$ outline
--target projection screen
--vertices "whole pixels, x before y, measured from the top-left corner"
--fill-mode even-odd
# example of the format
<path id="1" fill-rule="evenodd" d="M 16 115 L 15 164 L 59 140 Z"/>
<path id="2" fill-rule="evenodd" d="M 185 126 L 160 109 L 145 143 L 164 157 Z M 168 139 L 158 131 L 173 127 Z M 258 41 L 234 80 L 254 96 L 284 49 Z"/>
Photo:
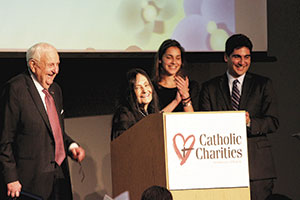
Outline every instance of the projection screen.
<path id="1" fill-rule="evenodd" d="M 48 1 L 44 0 L 16 0 L 2 1 L 0 11 L 0 52 L 21 52 L 38 42 L 50 42 L 62 52 L 151 52 L 156 51 L 164 39 L 171 38 L 178 40 L 187 51 L 196 52 L 206 52 L 223 51 L 225 40 L 234 33 L 243 33 L 249 36 L 253 42 L 255 51 L 267 51 L 267 6 L 266 0 L 152 0 L 55 0 Z"/>

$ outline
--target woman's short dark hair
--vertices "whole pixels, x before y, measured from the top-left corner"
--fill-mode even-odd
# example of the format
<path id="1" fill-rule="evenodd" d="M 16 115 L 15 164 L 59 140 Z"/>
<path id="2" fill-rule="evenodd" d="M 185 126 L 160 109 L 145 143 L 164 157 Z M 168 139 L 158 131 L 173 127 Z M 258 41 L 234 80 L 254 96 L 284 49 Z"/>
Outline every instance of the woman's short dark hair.
<path id="1" fill-rule="evenodd" d="M 253 46 L 251 41 L 246 35 L 240 34 L 235 34 L 231 36 L 227 39 L 225 46 L 225 52 L 228 57 L 231 55 L 234 50 L 234 49 L 238 49 L 243 47 L 247 47 L 250 51 L 251 54 Z"/>
<path id="2" fill-rule="evenodd" d="M 160 82 L 162 73 L 163 73 L 162 60 L 162 58 L 165 53 L 169 47 L 176 47 L 180 50 L 181 54 L 181 58 L 182 64 L 180 69 L 178 73 L 182 73 L 184 64 L 185 62 L 185 51 L 184 49 L 179 42 L 173 39 L 167 39 L 161 44 L 155 56 L 154 67 L 153 78 L 155 83 L 156 83 Z"/>
<path id="3" fill-rule="evenodd" d="M 173 198 L 171 192 L 166 188 L 161 186 L 155 185 L 153 185 L 145 190 L 142 194 L 141 200 L 173 200 Z"/>

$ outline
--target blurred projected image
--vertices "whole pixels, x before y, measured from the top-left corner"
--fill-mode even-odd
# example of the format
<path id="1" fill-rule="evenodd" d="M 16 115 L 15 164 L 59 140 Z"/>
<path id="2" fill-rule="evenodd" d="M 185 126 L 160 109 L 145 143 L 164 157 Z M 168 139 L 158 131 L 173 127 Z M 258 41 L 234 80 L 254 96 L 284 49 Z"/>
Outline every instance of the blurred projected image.
<path id="1" fill-rule="evenodd" d="M 120 5 L 118 14 L 119 16 L 120 25 L 129 32 L 134 34 L 135 41 L 138 46 L 144 46 L 150 43 L 151 40 L 155 33 L 158 34 L 163 35 L 170 32 L 170 30 L 166 30 L 166 24 L 171 22 L 173 17 L 174 19 L 177 14 L 178 16 L 179 5 L 173 0 L 123 0 Z"/>
<path id="2" fill-rule="evenodd" d="M 118 16 L 120 27 L 133 37 L 134 44 L 128 46 L 127 50 L 155 50 L 164 39 L 171 38 L 178 40 L 184 46 L 187 51 L 223 51 L 224 49 L 226 39 L 235 32 L 235 15 L 234 0 L 162 0 L 122 0 L 118 9 Z"/>
<path id="3" fill-rule="evenodd" d="M 6 1 L 4 6 L 0 6 L 1 30 L 0 51 L 11 50 L 25 50 L 33 44 L 39 42 L 44 41 L 52 44 L 62 51 L 97 51 L 101 52 L 114 51 L 122 52 L 127 51 L 156 51 L 162 42 L 166 39 L 172 38 L 177 40 L 185 47 L 186 51 L 222 51 L 224 47 L 224 43 L 227 37 L 235 32 L 235 0 L 114 0 L 108 1 L 90 0 L 86 1 L 78 0 L 70 0 L 64 1 L 58 0 L 44 1 L 29 0 L 25 1 Z M 30 24 L 34 24 L 35 28 L 33 29 Z M 28 12 L 28 10 L 34 10 L 34 12 Z M 47 14 L 51 10 L 52 15 Z"/>
<path id="4" fill-rule="evenodd" d="M 235 12 L 234 4 L 234 0 L 184 0 L 184 4 L 185 18 L 179 22 L 172 35 L 172 37 L 180 41 L 183 46 L 190 51 L 209 51 L 213 50 L 218 51 L 223 51 L 225 46 L 225 42 L 228 37 L 235 32 L 235 19 L 234 10 Z"/>

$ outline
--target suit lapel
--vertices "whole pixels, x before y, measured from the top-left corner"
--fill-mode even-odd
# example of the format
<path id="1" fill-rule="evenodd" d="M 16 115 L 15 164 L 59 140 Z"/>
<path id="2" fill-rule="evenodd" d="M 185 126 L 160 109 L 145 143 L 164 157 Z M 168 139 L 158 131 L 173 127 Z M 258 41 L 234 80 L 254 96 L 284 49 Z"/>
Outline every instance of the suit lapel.
<path id="1" fill-rule="evenodd" d="M 224 110 L 231 110 L 233 109 L 231 103 L 231 99 L 230 92 L 228 84 L 228 80 L 226 72 L 220 79 L 220 85 L 219 83 L 220 90 L 220 94 L 221 92 L 222 97 L 224 100 L 226 107 Z"/>
<path id="2" fill-rule="evenodd" d="M 29 73 L 26 73 L 26 79 L 27 87 L 28 91 L 32 98 L 34 103 L 35 104 L 43 119 L 49 129 L 51 130 L 50 124 L 47 113 L 45 109 L 44 105 L 38 92 L 34 84 L 32 79 L 31 78 Z"/>
<path id="3" fill-rule="evenodd" d="M 50 94 L 53 98 L 54 100 L 57 113 L 57 115 L 58 115 L 61 126 L 62 128 L 62 123 L 61 112 L 60 114 L 61 110 L 59 108 L 59 106 L 57 102 L 58 102 L 57 99 L 59 98 L 57 94 L 58 93 L 55 93 L 54 89 L 51 85 L 49 89 L 48 89 Z"/>
<path id="4" fill-rule="evenodd" d="M 244 110 L 246 107 L 249 96 L 251 92 L 251 88 L 253 87 L 252 75 L 249 73 L 248 72 L 245 76 L 245 77 L 242 88 L 242 92 L 240 102 L 240 106 L 239 106 L 241 110 Z"/>

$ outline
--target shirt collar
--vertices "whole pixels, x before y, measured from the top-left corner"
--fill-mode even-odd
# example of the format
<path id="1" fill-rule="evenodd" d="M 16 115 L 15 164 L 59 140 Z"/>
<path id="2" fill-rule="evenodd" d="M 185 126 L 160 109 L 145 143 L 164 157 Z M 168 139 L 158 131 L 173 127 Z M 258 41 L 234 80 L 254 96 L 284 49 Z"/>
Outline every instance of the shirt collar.
<path id="1" fill-rule="evenodd" d="M 43 89 L 44 89 L 38 81 L 36 77 L 31 71 L 30 69 L 29 71 L 30 75 L 36 87 L 40 94 L 40 91 L 41 93 Z"/>
<path id="2" fill-rule="evenodd" d="M 231 85 L 233 81 L 237 79 L 242 86 L 245 77 L 246 73 L 245 73 L 237 78 L 235 78 L 231 75 L 229 73 L 227 69 L 226 75 L 227 73 L 228 80 Z"/>

